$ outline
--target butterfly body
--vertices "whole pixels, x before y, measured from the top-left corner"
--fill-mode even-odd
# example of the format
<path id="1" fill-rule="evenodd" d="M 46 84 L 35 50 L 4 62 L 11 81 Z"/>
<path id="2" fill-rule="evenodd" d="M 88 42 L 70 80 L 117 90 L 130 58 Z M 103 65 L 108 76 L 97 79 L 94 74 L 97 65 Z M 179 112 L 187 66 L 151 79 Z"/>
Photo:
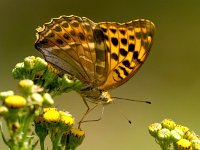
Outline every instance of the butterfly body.
<path id="1" fill-rule="evenodd" d="M 48 23 L 37 29 L 37 40 L 34 46 L 41 52 L 42 52 L 47 62 L 59 69 L 64 73 L 67 73 L 79 79 L 84 85 L 82 89 L 78 93 L 85 99 L 95 103 L 102 103 L 104 104 L 112 102 L 112 99 L 108 92 L 108 90 L 118 87 L 130 79 L 137 71 L 146 59 L 149 53 L 152 44 L 155 27 L 152 22 L 144 19 L 140 19 L 132 21 L 126 23 L 106 22 L 95 23 L 87 18 L 75 16 L 71 15 L 72 16 L 63 16 L 53 19 Z"/>
<path id="2" fill-rule="evenodd" d="M 97 104 L 108 104 L 112 102 L 113 100 L 108 92 L 109 91 L 104 91 L 94 87 L 87 87 L 89 88 L 83 88 L 82 90 L 78 91 L 78 92 L 82 97 L 91 102 Z"/>

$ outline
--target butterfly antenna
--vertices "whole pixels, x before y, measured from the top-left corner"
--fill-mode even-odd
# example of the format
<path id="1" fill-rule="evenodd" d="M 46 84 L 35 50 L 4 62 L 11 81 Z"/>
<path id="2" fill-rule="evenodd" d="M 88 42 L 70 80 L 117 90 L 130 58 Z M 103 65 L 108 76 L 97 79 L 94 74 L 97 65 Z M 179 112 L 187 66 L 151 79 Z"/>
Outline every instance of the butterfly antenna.
<path id="1" fill-rule="evenodd" d="M 122 100 L 131 101 L 136 102 L 140 102 L 150 104 L 152 103 L 149 101 L 137 100 L 124 98 L 116 97 L 110 97 L 112 98 Z"/>
<path id="2" fill-rule="evenodd" d="M 129 124 L 132 124 L 132 121 L 128 119 L 128 117 L 123 113 L 119 107 L 117 107 L 117 105 L 114 101 L 111 103 L 115 104 L 115 108 L 117 108 L 117 109 L 123 117 L 127 120 Z"/>

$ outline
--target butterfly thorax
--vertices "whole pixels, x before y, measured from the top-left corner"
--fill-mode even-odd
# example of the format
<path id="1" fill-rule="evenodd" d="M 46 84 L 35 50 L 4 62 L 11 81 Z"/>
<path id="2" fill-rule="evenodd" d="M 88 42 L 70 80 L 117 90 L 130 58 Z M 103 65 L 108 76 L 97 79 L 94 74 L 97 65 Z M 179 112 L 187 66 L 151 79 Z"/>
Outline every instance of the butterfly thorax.
<path id="1" fill-rule="evenodd" d="M 93 87 L 88 87 L 83 89 L 77 92 L 81 94 L 80 95 L 88 101 L 92 102 L 93 103 L 97 103 L 108 104 L 112 102 L 113 100 L 108 92 L 109 91 L 103 91 L 97 88 Z"/>

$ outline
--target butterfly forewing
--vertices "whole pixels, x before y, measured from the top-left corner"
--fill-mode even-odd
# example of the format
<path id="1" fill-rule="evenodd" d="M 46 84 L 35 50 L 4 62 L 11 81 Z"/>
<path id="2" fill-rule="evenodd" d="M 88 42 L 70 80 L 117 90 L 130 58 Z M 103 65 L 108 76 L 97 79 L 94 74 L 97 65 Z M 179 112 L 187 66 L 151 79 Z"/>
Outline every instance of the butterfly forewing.
<path id="1" fill-rule="evenodd" d="M 37 49 L 41 51 L 44 55 L 45 59 L 50 63 L 64 71 L 76 77 L 80 80 L 89 84 L 93 84 L 97 86 L 106 80 L 105 75 L 107 71 L 105 65 L 106 65 L 105 61 L 106 57 L 105 46 L 104 42 L 99 35 L 98 30 L 100 30 L 102 35 L 102 31 L 95 26 L 97 25 L 90 20 L 84 17 L 83 18 L 75 16 L 61 16 L 61 17 L 53 19 L 48 23 L 46 23 L 43 27 L 38 29 L 37 40 L 35 45 Z"/>
<path id="2" fill-rule="evenodd" d="M 137 20 L 126 23 L 107 23 L 105 22 L 99 23 L 100 28 L 101 28 L 105 35 L 105 42 L 108 48 L 107 52 L 108 58 L 108 65 L 109 71 L 107 75 L 107 80 L 100 88 L 100 89 L 107 90 L 117 87 L 121 85 L 130 79 L 136 72 L 143 63 L 149 53 L 152 44 L 152 40 L 155 30 L 155 28 L 152 22 L 148 21 L 149 20 L 139 19 L 141 20 Z"/>

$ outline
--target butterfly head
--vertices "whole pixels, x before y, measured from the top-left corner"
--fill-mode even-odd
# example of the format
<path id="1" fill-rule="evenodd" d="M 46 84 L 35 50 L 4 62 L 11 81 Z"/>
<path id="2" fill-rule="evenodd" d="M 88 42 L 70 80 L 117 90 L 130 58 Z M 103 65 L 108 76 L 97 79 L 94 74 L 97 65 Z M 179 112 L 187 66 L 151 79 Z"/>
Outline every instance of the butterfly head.
<path id="1" fill-rule="evenodd" d="M 104 104 L 108 104 L 112 102 L 113 100 L 108 92 L 109 91 L 102 91 L 100 97 L 101 101 L 105 102 L 104 103 Z"/>
<path id="2" fill-rule="evenodd" d="M 97 88 L 88 88 L 84 89 L 79 91 L 79 92 L 83 98 L 84 98 L 88 101 L 92 102 L 93 103 L 97 103 L 108 104 L 112 102 L 113 100 L 110 95 L 108 91 L 104 91 Z"/>

